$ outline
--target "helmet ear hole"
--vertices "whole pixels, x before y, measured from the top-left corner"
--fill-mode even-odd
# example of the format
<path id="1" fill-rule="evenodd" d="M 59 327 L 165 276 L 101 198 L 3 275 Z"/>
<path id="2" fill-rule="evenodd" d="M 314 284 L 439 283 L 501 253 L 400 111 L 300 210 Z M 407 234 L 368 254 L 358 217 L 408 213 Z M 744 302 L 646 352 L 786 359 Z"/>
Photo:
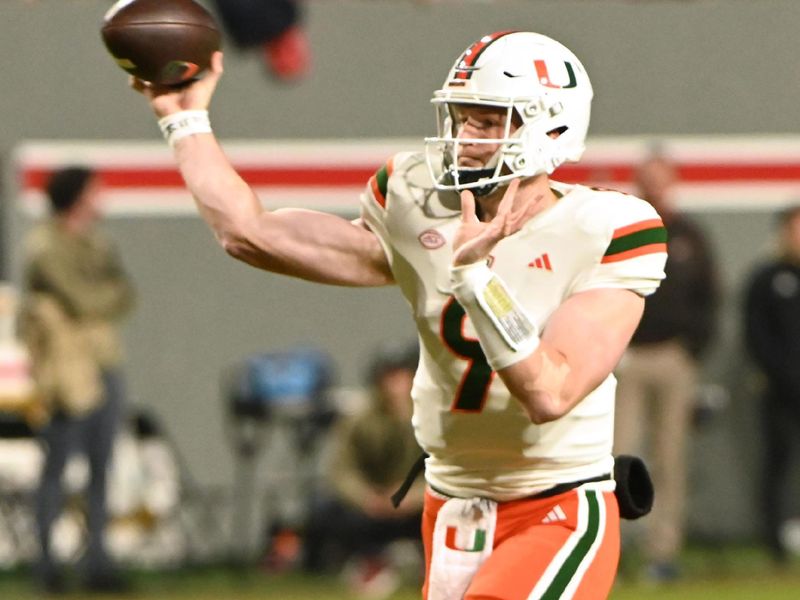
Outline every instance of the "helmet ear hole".
<path id="1" fill-rule="evenodd" d="M 549 109 L 549 113 L 551 117 L 557 116 L 557 115 L 562 113 L 564 109 L 564 105 L 560 102 L 555 102 Z"/>
<path id="2" fill-rule="evenodd" d="M 542 111 L 541 100 L 532 100 L 524 105 L 523 109 L 522 109 L 525 116 L 530 119 L 534 118 L 539 115 Z M 516 112 L 516 107 L 514 108 L 515 112 Z"/>
<path id="3" fill-rule="evenodd" d="M 558 138 L 561 135 L 568 130 L 568 126 L 564 125 L 553 129 L 547 132 L 548 136 L 554 139 Z"/>

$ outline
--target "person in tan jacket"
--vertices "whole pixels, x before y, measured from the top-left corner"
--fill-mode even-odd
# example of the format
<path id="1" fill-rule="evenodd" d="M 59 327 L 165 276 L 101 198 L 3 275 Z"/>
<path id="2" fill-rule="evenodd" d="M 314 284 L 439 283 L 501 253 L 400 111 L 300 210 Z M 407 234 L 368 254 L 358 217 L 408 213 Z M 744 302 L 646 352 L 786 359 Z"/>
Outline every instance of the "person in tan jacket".
<path id="1" fill-rule="evenodd" d="M 355 596 L 381 597 L 390 595 L 399 580 L 388 549 L 393 542 L 406 539 L 421 545 L 420 525 L 425 486 L 421 477 L 416 480 L 399 506 L 394 507 L 390 498 L 405 479 L 409 466 L 422 455 L 410 422 L 412 406 L 410 391 L 419 354 L 418 344 L 387 344 L 375 349 L 366 375 L 370 393 L 363 409 L 340 420 L 332 435 L 325 489 L 314 500 L 306 530 L 304 564 L 306 570 L 314 572 L 344 565 L 346 578 Z"/>
<path id="2" fill-rule="evenodd" d="M 134 305 L 133 287 L 112 240 L 97 227 L 100 217 L 100 182 L 94 171 L 81 167 L 68 167 L 54 173 L 46 186 L 52 215 L 30 231 L 25 241 L 25 283 L 27 294 L 23 320 L 23 332 L 32 356 L 34 378 L 50 413 L 49 423 L 40 431 L 46 454 L 36 502 L 36 515 L 41 547 L 41 557 L 36 573 L 37 581 L 45 590 L 53 592 L 64 590 L 64 575 L 51 554 L 51 529 L 63 506 L 62 474 L 70 454 L 80 451 L 86 455 L 90 471 L 87 498 L 88 543 L 84 560 L 84 583 L 89 590 L 114 591 L 123 585 L 108 556 L 103 539 L 106 522 L 106 475 L 114 439 L 124 403 L 124 385 L 121 371 L 122 349 L 118 326 Z"/>

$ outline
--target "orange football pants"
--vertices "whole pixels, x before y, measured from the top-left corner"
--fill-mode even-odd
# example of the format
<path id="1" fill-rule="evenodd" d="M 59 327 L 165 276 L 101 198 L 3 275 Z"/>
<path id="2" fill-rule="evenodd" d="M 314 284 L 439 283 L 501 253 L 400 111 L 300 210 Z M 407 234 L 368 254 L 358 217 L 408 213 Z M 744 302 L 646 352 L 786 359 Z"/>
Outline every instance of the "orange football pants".
<path id="1" fill-rule="evenodd" d="M 475 573 L 463 600 L 602 600 L 609 596 L 616 575 L 620 549 L 619 509 L 613 491 L 603 491 L 599 485 L 590 483 L 564 493 L 544 499 L 525 499 L 499 503 L 493 552 Z M 431 563 L 433 534 L 436 517 L 445 500 L 437 494 L 427 491 L 425 499 L 422 527 L 426 564 L 426 573 L 423 595 L 424 600 L 441 600 L 428 597 L 428 580 Z"/>

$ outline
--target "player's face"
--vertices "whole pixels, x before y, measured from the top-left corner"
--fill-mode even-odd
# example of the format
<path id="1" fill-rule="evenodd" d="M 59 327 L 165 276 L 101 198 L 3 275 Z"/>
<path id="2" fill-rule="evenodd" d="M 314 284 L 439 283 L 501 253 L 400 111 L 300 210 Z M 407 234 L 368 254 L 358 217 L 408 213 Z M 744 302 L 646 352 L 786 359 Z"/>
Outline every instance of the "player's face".
<path id="1" fill-rule="evenodd" d="M 94 177 L 87 184 L 82 193 L 79 201 L 76 206 L 76 210 L 80 212 L 81 219 L 87 223 L 92 223 L 100 219 L 101 213 L 101 186 L 98 178 Z"/>
<path id="2" fill-rule="evenodd" d="M 455 136 L 460 139 L 497 139 L 506 137 L 506 124 L 508 116 L 507 109 L 473 105 L 462 105 L 453 105 L 453 115 L 455 130 Z M 501 145 L 494 143 L 466 143 L 459 146 L 458 166 L 468 168 L 480 168 L 485 166 Z M 513 122 L 509 134 L 517 128 Z"/>

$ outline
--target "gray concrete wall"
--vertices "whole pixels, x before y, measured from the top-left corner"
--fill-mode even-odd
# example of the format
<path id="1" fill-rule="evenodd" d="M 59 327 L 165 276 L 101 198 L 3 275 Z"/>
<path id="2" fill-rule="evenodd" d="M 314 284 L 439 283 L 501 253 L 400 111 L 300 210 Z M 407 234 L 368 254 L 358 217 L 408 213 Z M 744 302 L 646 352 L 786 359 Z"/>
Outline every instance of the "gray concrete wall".
<path id="1" fill-rule="evenodd" d="M 425 135 L 431 131 L 434 116 L 427 100 L 461 50 L 483 34 L 499 29 L 530 28 L 560 39 L 581 56 L 597 88 L 592 129 L 593 134 L 776 132 L 798 129 L 797 25 L 800 21 L 800 4 L 792 0 L 499 0 L 495 2 L 443 1 L 429 6 L 410 0 L 311 0 L 307 3 L 307 25 L 314 54 L 314 73 L 300 85 L 286 86 L 267 80 L 255 53 L 241 53 L 228 44 L 225 80 L 214 104 L 214 125 L 223 137 L 255 138 Z M 0 46 L 4 90 L 0 98 L 0 151 L 25 138 L 154 138 L 157 134 L 147 108 L 125 88 L 125 76 L 106 55 L 97 31 L 108 0 L 3 0 L 0 4 Z"/>
<path id="2" fill-rule="evenodd" d="M 429 97 L 460 50 L 484 33 L 511 27 L 537 30 L 562 40 L 582 57 L 597 89 L 591 133 L 595 135 L 653 134 L 796 133 L 800 122 L 797 26 L 800 22 L 800 2 L 793 0 L 648 1 L 578 0 L 419 3 L 399 0 L 313 0 L 307 3 L 307 25 L 314 53 L 314 71 L 306 81 L 289 87 L 268 79 L 255 55 L 228 48 L 225 74 L 211 113 L 216 130 L 223 139 L 424 136 L 434 125 Z M 334 351 L 343 383 L 356 384 L 371 347 L 381 339 L 410 336 L 413 327 L 400 296 L 392 289 L 358 291 L 323 287 L 257 273 L 224 257 L 198 218 L 116 220 L 110 223 L 140 289 L 140 307 L 126 331 L 130 353 L 129 376 L 133 402 L 157 408 L 201 480 L 230 482 L 233 456 L 224 435 L 225 404 L 219 389 L 220 369 L 251 352 L 309 342 Z M 14 145 L 24 139 L 157 139 L 157 128 L 144 102 L 126 88 L 126 78 L 102 49 L 98 28 L 108 0 L 1 1 L 0 6 L 0 49 L 3 91 L 0 95 L 0 153 L 7 158 Z M 711 429 L 698 433 L 694 474 L 695 528 L 700 533 L 734 535 L 752 532 L 753 457 L 758 448 L 752 396 L 741 380 L 736 293 L 767 232 L 768 214 L 699 214 L 714 235 L 729 296 L 721 341 L 708 363 L 709 377 L 735 389 L 733 408 Z M 5 244 L 5 272 L 17 271 L 16 237 Z M 14 185 L 6 178 L 3 204 L 8 208 Z"/>

